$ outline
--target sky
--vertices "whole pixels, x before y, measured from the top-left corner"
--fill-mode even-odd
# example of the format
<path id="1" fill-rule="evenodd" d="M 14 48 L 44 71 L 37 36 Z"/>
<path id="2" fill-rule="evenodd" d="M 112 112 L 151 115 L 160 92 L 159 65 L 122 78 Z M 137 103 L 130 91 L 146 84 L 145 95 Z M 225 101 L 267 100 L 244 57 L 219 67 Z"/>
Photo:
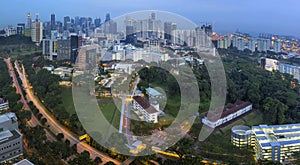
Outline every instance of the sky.
<path id="1" fill-rule="evenodd" d="M 300 0 L 56 0 L 2 0 L 0 14 L 0 28 L 10 25 L 15 25 L 18 23 L 25 23 L 27 13 L 30 12 L 33 16 L 38 12 L 42 21 L 49 21 L 51 13 L 55 13 L 56 19 L 62 21 L 64 16 L 88 16 L 94 18 L 99 17 L 104 21 L 106 13 L 110 13 L 112 19 L 130 12 L 145 10 L 161 10 L 175 13 L 187 18 L 197 24 L 202 24 L 206 22 L 212 23 L 215 31 L 222 34 L 227 33 L 231 33 L 236 31 L 245 32 L 255 35 L 262 33 L 269 33 L 283 35 L 292 35 L 300 38 Z"/>

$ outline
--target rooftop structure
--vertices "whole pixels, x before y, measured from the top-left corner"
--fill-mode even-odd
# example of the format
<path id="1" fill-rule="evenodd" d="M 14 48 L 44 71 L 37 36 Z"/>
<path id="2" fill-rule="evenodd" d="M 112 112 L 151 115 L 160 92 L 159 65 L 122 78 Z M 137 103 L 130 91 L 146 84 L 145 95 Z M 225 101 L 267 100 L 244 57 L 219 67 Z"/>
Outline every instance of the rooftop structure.
<path id="1" fill-rule="evenodd" d="M 242 125 L 237 125 L 239 126 L 234 126 L 232 129 L 231 138 L 231 142 L 232 142 L 234 146 L 241 148 L 243 147 L 247 147 L 251 145 L 251 136 L 252 132 L 250 127 Z"/>
<path id="2" fill-rule="evenodd" d="M 16 115 L 13 113 L 7 113 L 0 116 L 0 162 L 3 162 L 11 159 L 23 154 L 22 135 L 18 130 L 18 124 Z"/>
<path id="3" fill-rule="evenodd" d="M 257 159 L 274 161 L 277 162 L 281 163 L 289 160 L 292 156 L 293 152 L 298 152 L 300 149 L 300 124 L 289 124 L 285 125 L 271 125 L 273 126 L 265 125 L 253 126 L 252 129 L 253 137 L 252 144 L 254 148 L 256 155 Z"/>
<path id="4" fill-rule="evenodd" d="M 149 96 L 153 98 L 164 98 L 165 96 L 164 95 L 153 88 L 149 87 L 150 88 L 146 88 L 146 91 Z"/>

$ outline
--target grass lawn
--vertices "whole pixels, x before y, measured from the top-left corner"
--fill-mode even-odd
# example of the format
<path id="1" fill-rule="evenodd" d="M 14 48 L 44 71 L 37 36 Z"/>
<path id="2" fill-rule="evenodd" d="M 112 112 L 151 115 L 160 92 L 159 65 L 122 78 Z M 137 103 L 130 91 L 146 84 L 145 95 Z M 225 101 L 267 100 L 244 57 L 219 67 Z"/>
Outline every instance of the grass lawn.
<path id="1" fill-rule="evenodd" d="M 72 92 L 72 87 L 67 87 L 63 86 L 62 89 L 62 98 L 63 104 L 66 110 L 70 115 L 71 117 L 71 115 L 76 113 L 73 101 Z"/>
<path id="2" fill-rule="evenodd" d="M 220 129 L 224 132 L 230 132 L 232 127 L 236 126 L 237 125 L 246 125 L 250 127 L 251 129 L 251 126 L 258 125 L 262 123 L 263 123 L 263 118 L 261 112 L 260 112 L 257 110 L 254 111 L 248 115 L 242 118 L 227 126 L 223 128 Z"/>
<path id="3" fill-rule="evenodd" d="M 263 118 L 261 112 L 257 110 L 255 111 L 254 111 L 248 115 L 221 129 L 223 133 L 220 133 L 220 131 L 217 131 L 212 134 L 203 142 L 198 142 L 198 147 L 199 147 L 198 151 L 200 155 L 210 158 L 218 160 L 222 160 L 226 162 L 229 162 L 233 164 L 240 162 L 245 162 L 245 164 L 253 164 L 255 163 L 253 157 L 253 155 L 251 149 L 249 150 L 245 149 L 241 149 L 234 147 L 231 143 L 231 129 L 233 126 L 240 125 L 254 126 L 263 123 Z"/>
<path id="4" fill-rule="evenodd" d="M 101 110 L 103 114 L 110 123 L 117 129 L 119 128 L 119 126 L 121 114 L 120 110 L 115 106 L 114 102 L 109 102 L 107 103 L 99 103 L 100 110 Z"/>
<path id="5" fill-rule="evenodd" d="M 99 107 L 103 114 L 110 123 L 112 123 L 113 126 L 118 129 L 119 127 L 119 122 L 121 114 L 121 113 L 116 107 L 113 102 L 107 99 L 105 99 L 105 102 L 107 103 L 100 102 L 102 103 L 98 103 Z M 72 92 L 72 87 L 67 87 L 63 86 L 62 89 L 62 96 L 63 104 L 65 108 L 70 115 L 75 114 L 76 112 L 73 101 Z M 109 99 L 111 99 L 110 97 Z"/>

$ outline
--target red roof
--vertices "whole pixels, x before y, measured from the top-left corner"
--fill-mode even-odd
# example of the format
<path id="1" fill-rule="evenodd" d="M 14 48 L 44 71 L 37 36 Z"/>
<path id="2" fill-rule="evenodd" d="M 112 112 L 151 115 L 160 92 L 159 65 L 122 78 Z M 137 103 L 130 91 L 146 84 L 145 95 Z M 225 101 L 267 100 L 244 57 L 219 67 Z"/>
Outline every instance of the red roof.
<path id="1" fill-rule="evenodd" d="M 206 113 L 206 118 L 207 116 L 210 121 L 215 121 L 219 119 L 220 118 L 224 118 L 229 115 L 238 111 L 252 104 L 249 101 L 245 102 L 239 100 L 234 103 L 236 104 L 230 104 L 232 103 L 227 104 L 227 106 L 223 109 L 220 108 L 218 109 L 213 113 L 210 112 Z M 221 117 L 219 117 L 219 116 L 222 111 Z"/>
<path id="2" fill-rule="evenodd" d="M 146 101 L 143 97 L 139 96 L 133 96 L 133 98 L 142 108 L 146 110 L 149 114 L 156 113 L 159 111 L 157 110 L 152 106 L 150 105 L 148 101 Z"/>

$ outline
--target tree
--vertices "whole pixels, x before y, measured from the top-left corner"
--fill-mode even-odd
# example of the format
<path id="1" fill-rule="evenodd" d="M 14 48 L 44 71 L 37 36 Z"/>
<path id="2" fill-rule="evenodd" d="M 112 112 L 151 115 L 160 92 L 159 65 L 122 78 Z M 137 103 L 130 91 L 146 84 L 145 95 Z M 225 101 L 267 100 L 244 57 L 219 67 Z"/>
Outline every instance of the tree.
<path id="1" fill-rule="evenodd" d="M 103 165 L 114 165 L 116 164 L 111 161 L 108 162 Z"/>
<path id="2" fill-rule="evenodd" d="M 64 139 L 64 134 L 62 133 L 58 133 L 57 135 L 57 139 L 60 141 L 62 141 L 63 137 Z"/>
<path id="3" fill-rule="evenodd" d="M 96 157 L 94 160 L 95 163 L 98 164 L 102 163 L 103 162 L 101 158 L 100 157 Z"/>
<path id="4" fill-rule="evenodd" d="M 184 138 L 180 140 L 176 143 L 177 144 L 170 147 L 169 148 L 169 149 L 177 154 L 181 160 L 183 159 L 184 155 L 191 153 L 191 149 L 193 148 L 193 142 L 191 140 Z"/>
<path id="5" fill-rule="evenodd" d="M 46 118 L 42 118 L 41 121 L 42 125 L 45 125 L 47 121 L 47 119 Z"/>
<path id="6" fill-rule="evenodd" d="M 31 119 L 32 113 L 29 111 L 21 110 L 23 111 L 19 111 L 16 113 L 19 119 L 26 121 L 32 120 Z"/>

